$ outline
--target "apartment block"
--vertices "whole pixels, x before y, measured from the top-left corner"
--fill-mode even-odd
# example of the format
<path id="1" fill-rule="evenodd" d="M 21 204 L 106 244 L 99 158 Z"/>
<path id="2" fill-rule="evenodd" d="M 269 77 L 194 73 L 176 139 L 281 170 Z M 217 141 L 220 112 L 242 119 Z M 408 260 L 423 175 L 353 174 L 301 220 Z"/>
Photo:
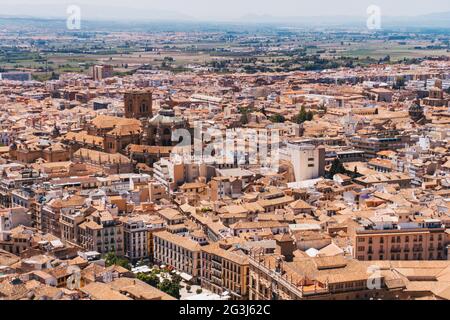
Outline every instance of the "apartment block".
<path id="1" fill-rule="evenodd" d="M 154 233 L 154 238 L 153 242 L 154 246 L 154 261 L 157 263 L 172 266 L 177 270 L 193 277 L 193 281 L 198 281 L 201 274 L 201 247 L 197 242 L 193 241 L 188 238 L 173 234 L 166 231 L 162 231 L 160 232 Z"/>
<path id="2" fill-rule="evenodd" d="M 219 243 L 215 243 L 201 248 L 201 285 L 214 293 L 221 295 L 228 292 L 233 300 L 246 300 L 248 297 L 248 278 L 249 266 L 248 257 L 243 253 L 229 251 L 230 247 Z"/>

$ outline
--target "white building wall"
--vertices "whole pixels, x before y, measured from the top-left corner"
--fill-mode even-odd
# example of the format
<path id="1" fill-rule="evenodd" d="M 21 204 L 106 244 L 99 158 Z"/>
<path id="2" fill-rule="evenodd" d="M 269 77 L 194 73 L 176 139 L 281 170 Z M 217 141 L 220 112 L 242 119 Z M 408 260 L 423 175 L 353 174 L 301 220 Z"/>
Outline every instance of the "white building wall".
<path id="1" fill-rule="evenodd" d="M 288 144 L 287 149 L 290 156 L 290 160 L 294 168 L 296 182 L 299 182 L 307 180 L 315 179 L 319 177 L 319 149 L 311 145 L 298 145 Z"/>

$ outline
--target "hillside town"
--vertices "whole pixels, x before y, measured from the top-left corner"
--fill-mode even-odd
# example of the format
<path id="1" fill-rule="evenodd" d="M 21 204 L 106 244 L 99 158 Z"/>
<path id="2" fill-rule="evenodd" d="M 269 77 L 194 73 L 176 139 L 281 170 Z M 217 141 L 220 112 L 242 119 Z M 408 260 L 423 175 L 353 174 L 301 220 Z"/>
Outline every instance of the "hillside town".
<path id="1" fill-rule="evenodd" d="M 67 72 L 54 79 L 38 81 L 25 72 L 3 72 L 0 85 L 0 300 L 379 300 L 450 300 L 450 59 L 429 59 L 413 63 L 376 63 L 358 67 L 289 72 L 223 73 L 200 69 L 178 73 L 168 70 L 138 70 L 130 74 L 115 74 L 112 64 L 93 65 L 88 73 Z"/>

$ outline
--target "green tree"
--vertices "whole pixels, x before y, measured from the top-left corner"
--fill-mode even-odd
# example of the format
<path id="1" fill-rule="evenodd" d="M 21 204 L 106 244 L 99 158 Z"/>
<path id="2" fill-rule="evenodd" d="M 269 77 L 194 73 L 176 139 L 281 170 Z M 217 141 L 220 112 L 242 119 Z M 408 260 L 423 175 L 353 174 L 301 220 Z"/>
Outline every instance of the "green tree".
<path id="1" fill-rule="evenodd" d="M 279 114 L 275 114 L 270 117 L 270 121 L 272 121 L 274 123 L 283 123 L 285 122 L 285 118 L 284 116 Z"/>
<path id="2" fill-rule="evenodd" d="M 304 105 L 302 105 L 301 108 L 300 112 L 295 116 L 293 120 L 294 120 L 295 123 L 300 124 L 305 123 L 303 122 L 308 121 L 308 113 L 307 113 Z"/>
<path id="3" fill-rule="evenodd" d="M 244 125 L 248 124 L 248 114 L 246 113 L 242 113 L 241 115 L 240 122 L 243 126 Z"/>
<path id="4" fill-rule="evenodd" d="M 138 279 L 154 287 L 157 287 L 159 284 L 160 283 L 159 278 L 156 274 L 152 272 L 153 273 L 147 274 L 143 273 L 139 273 L 137 276 Z"/>
<path id="5" fill-rule="evenodd" d="M 118 257 L 115 253 L 111 252 L 105 255 L 105 263 L 107 267 L 114 265 L 120 266 L 126 269 L 131 270 L 131 266 L 128 260 L 124 258 L 120 257 Z"/>
<path id="6" fill-rule="evenodd" d="M 240 121 L 242 125 L 248 124 L 249 120 L 248 118 L 248 114 L 250 114 L 253 110 L 252 108 L 248 107 L 239 107 L 239 109 L 238 110 L 241 115 Z"/>
<path id="7" fill-rule="evenodd" d="M 177 299 L 180 299 L 180 291 L 181 287 L 180 282 L 174 279 L 170 280 L 166 278 L 161 282 L 158 284 L 157 288 L 162 291 L 168 294 Z"/>
<path id="8" fill-rule="evenodd" d="M 333 162 L 329 172 L 328 174 L 328 178 L 331 179 L 333 178 L 335 174 L 344 174 L 346 173 L 346 169 L 338 158 L 336 158 Z"/>

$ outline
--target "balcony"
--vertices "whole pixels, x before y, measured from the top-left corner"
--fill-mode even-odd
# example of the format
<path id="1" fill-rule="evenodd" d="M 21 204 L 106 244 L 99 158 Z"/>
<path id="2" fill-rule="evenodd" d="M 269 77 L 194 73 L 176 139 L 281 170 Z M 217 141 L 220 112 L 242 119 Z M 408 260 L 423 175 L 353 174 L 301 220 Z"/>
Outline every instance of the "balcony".
<path id="1" fill-rule="evenodd" d="M 216 279 L 221 282 L 222 280 L 222 275 L 217 275 L 213 273 L 212 272 L 211 277 L 212 279 Z"/>
<path id="2" fill-rule="evenodd" d="M 222 277 L 222 272 L 220 270 L 212 269 L 211 270 L 211 274 L 216 276 L 218 277 Z"/>

